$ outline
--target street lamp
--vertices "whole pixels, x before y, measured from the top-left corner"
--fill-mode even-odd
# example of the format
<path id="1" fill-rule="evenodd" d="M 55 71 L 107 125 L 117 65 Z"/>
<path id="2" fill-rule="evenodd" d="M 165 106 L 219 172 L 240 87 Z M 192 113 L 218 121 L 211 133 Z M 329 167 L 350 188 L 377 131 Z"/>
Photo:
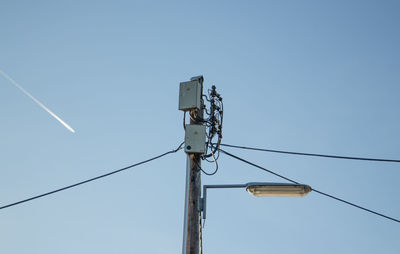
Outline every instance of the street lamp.
<path id="1" fill-rule="evenodd" d="M 283 197 L 281 196 L 288 197 L 301 197 L 306 195 L 312 190 L 310 186 L 306 185 L 298 184 L 274 183 L 265 183 L 253 182 L 246 184 L 246 191 L 253 195 L 257 197 L 269 197 L 274 196 Z"/>
<path id="2" fill-rule="evenodd" d="M 206 220 L 206 210 L 207 188 L 246 188 L 246 191 L 253 195 L 257 197 L 273 197 L 275 196 L 280 197 L 284 196 L 285 197 L 301 197 L 307 195 L 312 189 L 310 186 L 301 184 L 276 183 L 263 182 L 252 182 L 245 184 L 235 184 L 213 185 L 203 185 L 203 197 L 201 201 L 201 210 L 203 213 L 203 219 Z"/>

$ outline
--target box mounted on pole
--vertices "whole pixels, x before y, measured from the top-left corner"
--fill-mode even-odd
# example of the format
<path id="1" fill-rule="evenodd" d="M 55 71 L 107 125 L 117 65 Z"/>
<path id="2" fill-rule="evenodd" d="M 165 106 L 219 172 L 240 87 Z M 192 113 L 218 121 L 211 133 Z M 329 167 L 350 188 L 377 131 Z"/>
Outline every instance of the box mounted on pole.
<path id="1" fill-rule="evenodd" d="M 205 152 L 206 126 L 204 125 L 191 124 L 187 124 L 185 130 L 185 152 L 190 154 L 194 153 L 198 154 L 202 154 Z"/>
<path id="2" fill-rule="evenodd" d="M 203 80 L 203 76 L 198 76 L 200 77 L 195 77 L 190 80 L 192 81 L 182 82 L 180 83 L 179 98 L 179 110 L 186 111 L 194 110 L 196 109 L 200 110 L 201 108 L 202 86 Z"/>

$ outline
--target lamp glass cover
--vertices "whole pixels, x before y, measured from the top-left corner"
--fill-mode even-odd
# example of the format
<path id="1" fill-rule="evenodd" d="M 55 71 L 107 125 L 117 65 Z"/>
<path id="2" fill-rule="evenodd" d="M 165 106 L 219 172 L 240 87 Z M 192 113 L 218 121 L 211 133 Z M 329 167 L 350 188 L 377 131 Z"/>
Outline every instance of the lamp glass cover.
<path id="1" fill-rule="evenodd" d="M 307 195 L 312 189 L 309 185 L 295 184 L 289 184 L 267 183 L 250 183 L 246 185 L 246 190 L 253 195 L 259 197 L 279 197 L 283 196 L 292 197 L 301 197 Z"/>

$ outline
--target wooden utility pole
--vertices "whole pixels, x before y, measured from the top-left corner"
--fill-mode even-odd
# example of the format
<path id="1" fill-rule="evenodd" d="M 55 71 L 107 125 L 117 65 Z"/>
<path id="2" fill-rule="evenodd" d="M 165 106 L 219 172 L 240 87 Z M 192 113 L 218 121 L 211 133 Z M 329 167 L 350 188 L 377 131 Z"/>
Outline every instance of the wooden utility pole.
<path id="1" fill-rule="evenodd" d="M 200 242 L 201 236 L 201 206 L 201 157 L 202 153 L 187 153 L 187 167 L 185 205 L 184 233 L 182 254 L 200 254 L 201 250 Z M 191 116 L 190 125 L 203 125 L 202 119 L 203 117 L 203 101 L 200 97 L 201 104 L 200 109 L 194 109 L 194 111 L 190 111 Z M 198 79 L 201 84 L 200 95 L 202 97 L 202 87 L 203 79 L 202 77 Z M 186 147 L 188 144 L 184 143 Z"/>
<path id="2" fill-rule="evenodd" d="M 186 254 L 200 254 L 200 233 L 201 227 L 200 223 L 201 217 L 201 210 L 200 206 L 201 198 L 201 173 L 200 168 L 201 160 L 199 154 L 190 154 L 190 170 L 189 193 L 188 202 L 188 228 L 187 226 L 188 234 L 187 243 Z M 190 124 L 199 124 L 194 121 Z"/>

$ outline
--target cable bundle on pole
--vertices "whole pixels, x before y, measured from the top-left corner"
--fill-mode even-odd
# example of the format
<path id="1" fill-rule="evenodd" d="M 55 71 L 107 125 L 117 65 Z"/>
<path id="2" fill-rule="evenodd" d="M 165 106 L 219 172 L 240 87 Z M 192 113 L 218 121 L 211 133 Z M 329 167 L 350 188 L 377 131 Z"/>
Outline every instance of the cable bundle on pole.
<path id="1" fill-rule="evenodd" d="M 205 144 L 204 153 L 201 157 L 201 159 L 211 163 L 215 163 L 215 170 L 210 173 L 206 171 L 199 165 L 197 165 L 200 170 L 205 174 L 210 176 L 216 174 L 219 168 L 217 160 L 218 160 L 220 152 L 219 150 L 222 139 L 223 115 L 223 103 L 221 95 L 216 91 L 216 86 L 212 86 L 212 88 L 208 90 L 207 95 L 202 95 L 201 99 L 202 109 L 204 110 L 205 116 L 201 117 L 198 109 L 194 109 L 189 112 L 190 119 L 197 122 L 202 123 L 206 126 L 206 140 Z M 186 111 L 183 118 L 183 125 L 186 129 Z M 207 108 L 205 104 L 208 101 L 209 107 Z"/>

